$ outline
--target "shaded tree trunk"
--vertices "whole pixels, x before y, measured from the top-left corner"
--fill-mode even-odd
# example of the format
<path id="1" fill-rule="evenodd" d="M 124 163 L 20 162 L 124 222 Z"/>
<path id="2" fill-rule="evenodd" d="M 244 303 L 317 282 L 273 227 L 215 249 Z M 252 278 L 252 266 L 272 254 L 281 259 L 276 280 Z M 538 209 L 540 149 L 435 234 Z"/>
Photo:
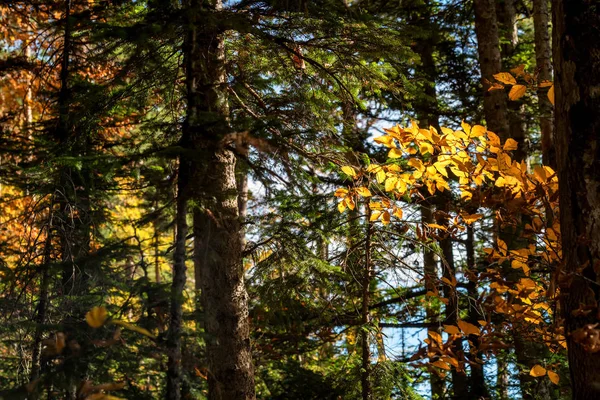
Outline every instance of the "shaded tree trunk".
<path id="1" fill-rule="evenodd" d="M 467 231 L 466 247 L 467 265 L 469 273 L 474 275 L 469 277 L 467 285 L 467 293 L 469 298 L 468 305 L 468 321 L 477 326 L 477 321 L 482 319 L 482 315 L 477 305 L 480 303 L 476 300 L 480 297 L 477 290 L 476 270 L 475 245 L 473 226 L 468 226 Z M 470 392 L 471 396 L 476 399 L 485 398 L 490 397 L 485 383 L 485 379 L 483 366 L 472 366 L 471 367 Z M 482 359 L 482 355 L 476 351 L 480 343 L 478 335 L 469 335 L 468 339 L 473 343 L 473 349 L 470 354 L 476 357 L 478 362 Z"/>
<path id="2" fill-rule="evenodd" d="M 549 27 L 550 15 L 549 11 L 548 0 L 533 0 L 533 10 L 534 32 L 536 63 L 536 67 L 539 72 L 538 81 L 549 81 L 552 79 L 551 50 Z M 547 89 L 540 88 L 538 92 L 539 120 L 541 136 L 541 143 L 543 159 L 544 164 L 556 169 L 555 151 L 553 145 L 553 133 L 554 129 L 552 120 L 553 108 L 547 96 Z"/>
<path id="3" fill-rule="evenodd" d="M 517 25 L 517 15 L 514 0 L 498 0 L 496 4 L 497 17 L 501 41 L 501 60 L 501 64 L 508 66 L 512 66 L 511 61 L 515 53 L 516 48 L 519 41 Z M 519 161 L 526 159 L 527 149 L 525 122 L 523 118 L 524 107 L 521 101 L 507 101 L 507 107 L 509 131 L 508 136 L 514 139 L 518 142 L 518 149 L 513 152 L 514 158 Z"/>
<path id="4" fill-rule="evenodd" d="M 595 327 L 598 322 L 598 306 L 600 299 L 600 278 L 597 273 L 600 262 L 600 59 L 600 42 L 597 37 L 600 30 L 600 1 L 556 0 L 553 4 L 553 53 L 555 77 L 555 145 L 559 183 L 560 217 L 564 272 L 561 278 L 561 304 L 568 347 L 568 355 L 574 400 L 600 398 L 600 356 L 588 350 L 594 343 L 589 333 L 599 334 Z M 593 312 L 574 314 L 574 311 L 587 307 Z"/>
<path id="5" fill-rule="evenodd" d="M 508 137 L 509 131 L 506 94 L 501 91 L 495 90 L 491 92 L 487 90 L 488 86 L 484 80 L 493 80 L 493 75 L 501 71 L 502 67 L 500 54 L 499 43 L 498 25 L 495 8 L 495 0 L 474 0 L 475 18 L 475 29 L 477 38 L 479 61 L 482 78 L 482 84 L 484 89 L 483 100 L 485 118 L 488 129 L 498 134 L 504 140 Z"/>
<path id="6" fill-rule="evenodd" d="M 228 106 L 223 33 L 218 26 L 218 12 L 222 6 L 222 0 L 209 1 L 192 0 L 188 10 L 189 26 L 186 69 L 188 81 L 187 85 L 188 119 L 191 146 L 194 150 L 191 199 L 194 203 L 193 215 L 194 223 L 194 263 L 200 283 L 207 356 L 209 392 L 208 398 L 212 400 L 255 399 L 254 376 L 250 347 L 247 293 L 244 284 L 244 273 L 242 261 L 242 230 L 236 178 L 236 156 L 229 147 L 233 137 L 228 122 L 229 110 Z"/>
<path id="7" fill-rule="evenodd" d="M 430 247 L 424 245 L 423 262 L 425 287 L 426 291 L 430 291 L 435 292 L 438 280 L 437 271 L 437 265 L 435 253 Z M 430 373 L 430 377 L 431 393 L 432 399 L 443 399 L 445 395 L 445 384 L 444 380 L 434 373 Z M 434 223 L 434 220 L 431 206 L 426 204 L 421 204 L 420 208 L 421 216 L 421 221 L 423 225 Z M 427 323 L 437 323 L 439 318 L 439 307 L 428 305 L 426 309 Z M 437 327 L 432 327 L 427 330 L 441 334 L 440 329 Z"/>
<path id="8" fill-rule="evenodd" d="M 366 221 L 365 250 L 364 259 L 364 267 L 361 285 L 362 296 L 361 313 L 361 340 L 362 360 L 361 377 L 362 399 L 367 400 L 372 399 L 371 377 L 371 356 L 369 330 L 367 328 L 371 321 L 369 309 L 370 303 L 371 267 L 371 242 L 373 230 L 373 224 L 370 220 L 371 214 L 367 199 L 365 207 L 366 213 L 365 217 Z"/>

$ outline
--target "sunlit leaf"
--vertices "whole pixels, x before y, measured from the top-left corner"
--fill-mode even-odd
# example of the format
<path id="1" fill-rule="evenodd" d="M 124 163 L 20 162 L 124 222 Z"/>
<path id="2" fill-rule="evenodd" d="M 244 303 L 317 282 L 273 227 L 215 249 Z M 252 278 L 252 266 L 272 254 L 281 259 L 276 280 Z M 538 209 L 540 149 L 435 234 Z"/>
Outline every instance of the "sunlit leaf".
<path id="1" fill-rule="evenodd" d="M 449 334 L 452 335 L 460 335 L 461 333 L 458 327 L 453 325 L 444 325 L 444 331 Z"/>
<path id="2" fill-rule="evenodd" d="M 365 187 L 359 187 L 355 189 L 357 190 L 356 191 L 360 196 L 365 197 L 371 197 L 372 195 L 369 189 Z"/>
<path id="3" fill-rule="evenodd" d="M 523 96 L 526 92 L 526 86 L 522 85 L 514 85 L 511 89 L 509 93 L 509 99 L 514 101 L 517 100 Z"/>
<path id="4" fill-rule="evenodd" d="M 515 79 L 510 73 L 504 72 L 499 72 L 501 73 L 494 74 L 493 77 L 498 81 L 502 83 L 512 85 L 516 85 L 517 83 Z"/>
<path id="5" fill-rule="evenodd" d="M 511 138 L 508 138 L 505 143 L 503 147 L 503 150 L 508 151 L 517 150 L 518 148 L 518 142 Z"/>
<path id="6" fill-rule="evenodd" d="M 547 94 L 547 96 L 552 105 L 556 104 L 555 103 L 554 94 L 554 85 L 552 85 L 549 90 Z"/>
<path id="7" fill-rule="evenodd" d="M 466 334 L 469 335 L 480 335 L 480 329 L 476 326 L 472 324 L 461 320 L 457 322 L 458 327 Z"/>
<path id="8" fill-rule="evenodd" d="M 357 176 L 356 170 L 353 167 L 349 166 L 344 166 L 340 169 L 347 175 L 354 178 L 355 177 Z"/>
<path id="9" fill-rule="evenodd" d="M 534 377 L 540 377 L 546 375 L 546 371 L 547 372 L 545 368 L 538 364 L 535 364 L 531 369 L 529 374 Z"/>

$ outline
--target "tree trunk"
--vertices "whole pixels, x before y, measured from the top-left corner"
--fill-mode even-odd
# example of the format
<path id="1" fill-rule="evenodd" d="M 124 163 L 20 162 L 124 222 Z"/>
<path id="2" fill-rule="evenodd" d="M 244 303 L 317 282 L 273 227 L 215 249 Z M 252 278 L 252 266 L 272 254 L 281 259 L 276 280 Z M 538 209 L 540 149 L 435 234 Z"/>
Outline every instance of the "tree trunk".
<path id="1" fill-rule="evenodd" d="M 533 0 L 533 10 L 534 32 L 536 63 L 536 67 L 539 72 L 538 81 L 548 81 L 552 80 L 551 48 L 549 30 L 549 17 L 548 0 Z M 547 96 L 547 89 L 541 88 L 538 90 L 539 120 L 541 135 L 541 143 L 543 159 L 544 164 L 556 169 L 555 151 L 553 145 L 553 129 L 552 120 L 553 108 Z"/>
<path id="2" fill-rule="evenodd" d="M 181 362 L 182 357 L 181 348 L 182 314 L 183 292 L 186 281 L 186 239 L 188 231 L 187 216 L 189 187 L 189 176 L 190 162 L 185 155 L 180 155 L 177 185 L 178 189 L 176 203 L 176 237 L 174 253 L 170 306 L 170 323 L 167 338 L 167 353 L 168 357 L 166 398 L 170 400 L 179 400 L 181 396 L 182 377 Z M 184 131 L 181 144 L 186 144 L 189 135 L 184 126 Z"/>
<path id="3" fill-rule="evenodd" d="M 600 43 L 597 36 L 600 31 L 600 1 L 556 0 L 553 5 L 555 92 L 555 145 L 559 183 L 560 218 L 564 271 L 565 275 L 561 281 L 561 305 L 564 319 L 573 394 L 575 400 L 600 398 L 600 357 L 591 351 L 596 343 L 588 333 L 599 334 L 595 328 L 598 321 L 598 304 L 600 297 L 598 270 L 600 263 Z M 574 313 L 574 310 L 587 308 L 591 313 Z"/>
<path id="4" fill-rule="evenodd" d="M 442 251 L 443 257 L 441 261 L 442 271 L 442 276 L 451 281 L 455 280 L 456 272 L 453 249 L 452 238 L 448 235 L 440 240 L 440 246 Z M 457 326 L 459 318 L 459 299 L 456 287 L 444 284 L 443 290 L 444 296 L 447 300 L 445 311 L 445 324 Z M 453 398 L 462 399 L 471 397 L 469 395 L 467 377 L 465 372 L 452 368 L 451 373 L 452 380 Z M 438 203 L 436 220 L 437 224 L 444 226 L 448 226 L 448 213 L 450 209 L 451 198 L 449 192 L 438 194 L 437 199 Z M 452 344 L 458 359 L 462 358 L 463 352 L 463 339 L 456 339 Z"/>
<path id="5" fill-rule="evenodd" d="M 473 226 L 467 227 L 466 253 L 467 259 L 467 266 L 469 273 L 473 274 L 469 279 L 467 285 L 467 293 L 469 298 L 468 317 L 469 322 L 477 326 L 477 321 L 482 319 L 482 315 L 477 305 L 479 304 L 478 300 L 479 296 L 477 289 L 476 271 L 475 244 Z M 473 398 L 477 399 L 490 397 L 485 384 L 485 378 L 483 369 L 483 365 L 479 366 L 471 366 L 470 393 Z M 480 343 L 478 335 L 469 335 L 468 339 L 474 344 L 470 354 L 478 359 L 482 359 L 482 355 L 476 351 Z"/>
<path id="6" fill-rule="evenodd" d="M 361 377 L 362 399 L 367 400 L 372 399 L 371 379 L 371 361 L 370 340 L 368 326 L 371 322 L 369 310 L 370 300 L 371 268 L 371 241 L 373 230 L 373 224 L 370 220 L 371 212 L 367 200 L 365 205 L 366 215 L 365 256 L 365 261 L 361 285 L 362 295 L 361 323 L 362 327 L 361 332 L 361 340 L 362 360 Z"/>
<path id="7" fill-rule="evenodd" d="M 482 78 L 482 84 L 484 89 L 483 100 L 485 118 L 488 129 L 498 134 L 504 140 L 508 137 L 509 131 L 507 107 L 506 94 L 502 91 L 495 90 L 491 91 L 487 91 L 488 85 L 484 82 L 487 80 L 493 81 L 493 75 L 501 71 L 502 67 L 499 46 L 498 25 L 496 15 L 494 0 L 474 0 L 475 18 L 475 29 L 477 38 L 479 61 Z"/>
<path id="8" fill-rule="evenodd" d="M 424 278 L 426 291 L 430 291 L 435 292 L 438 281 L 436 259 L 435 252 L 428 246 L 424 246 L 423 255 Z M 431 397 L 438 400 L 444 399 L 445 394 L 445 384 L 444 380 L 434 373 L 430 373 Z M 421 204 L 420 208 L 422 225 L 434 223 L 433 213 L 430 205 L 425 204 Z M 426 309 L 427 323 L 437 323 L 439 318 L 440 307 L 428 305 Z M 441 335 L 440 329 L 436 327 L 430 327 L 427 332 L 432 331 Z"/>
<path id="9" fill-rule="evenodd" d="M 517 26 L 517 17 L 514 0 L 498 0 L 496 4 L 496 11 L 501 41 L 501 61 L 506 66 L 512 66 L 512 60 L 519 40 Z M 522 102 L 518 101 L 507 101 L 507 107 L 509 130 L 508 137 L 515 139 L 518 143 L 518 149 L 513 152 L 513 156 L 515 160 L 520 161 L 525 159 L 527 154 L 525 124 L 523 117 L 524 109 Z"/>
<path id="10" fill-rule="evenodd" d="M 210 1 L 192 0 L 188 12 L 190 18 L 186 61 L 188 114 L 191 145 L 195 153 L 193 161 L 193 189 L 190 193 L 194 204 L 194 263 L 200 283 L 206 341 L 206 351 L 208 368 L 209 400 L 243 400 L 255 398 L 254 377 L 250 345 L 247 295 L 244 284 L 244 273 L 242 261 L 242 230 L 236 178 L 236 156 L 227 146 L 232 134 L 228 121 L 229 113 L 226 84 L 225 55 L 223 32 L 218 28 L 218 12 L 222 6 L 222 0 Z"/>

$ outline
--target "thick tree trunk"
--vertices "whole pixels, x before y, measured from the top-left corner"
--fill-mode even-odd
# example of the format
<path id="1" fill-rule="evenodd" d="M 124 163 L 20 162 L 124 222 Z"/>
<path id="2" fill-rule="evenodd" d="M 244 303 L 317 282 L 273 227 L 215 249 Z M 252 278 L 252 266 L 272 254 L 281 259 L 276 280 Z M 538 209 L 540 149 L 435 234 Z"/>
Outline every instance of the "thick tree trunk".
<path id="1" fill-rule="evenodd" d="M 559 182 L 560 216 L 564 272 L 561 284 L 561 305 L 564 319 L 574 400 L 600 399 L 600 355 L 589 350 L 599 350 L 590 333 L 594 333 L 597 341 L 598 306 L 600 299 L 599 271 L 600 261 L 600 43 L 598 37 L 600 30 L 600 1 L 568 0 L 556 0 L 553 5 L 555 92 L 555 144 Z M 585 308 L 593 312 L 587 313 L 574 313 Z"/>
<path id="2" fill-rule="evenodd" d="M 478 45 L 478 53 L 484 91 L 483 99 L 485 119 L 488 129 L 496 133 L 504 140 L 508 137 L 509 131 L 507 106 L 506 93 L 497 90 L 491 91 L 487 91 L 488 86 L 485 82 L 486 80 L 493 81 L 493 75 L 501 71 L 502 67 L 501 62 L 499 43 L 498 25 L 496 15 L 494 0 L 474 0 L 475 18 L 475 28 Z"/>
<path id="3" fill-rule="evenodd" d="M 223 34 L 217 26 L 219 17 L 215 14 L 222 8 L 222 0 L 210 1 L 192 0 L 188 11 L 190 29 L 187 48 L 188 56 L 186 64 L 188 84 L 188 120 L 192 147 L 195 153 L 193 161 L 193 189 L 190 193 L 194 204 L 194 263 L 200 283 L 208 369 L 209 400 L 246 400 L 255 398 L 254 375 L 250 345 L 247 295 L 244 284 L 244 273 L 242 261 L 242 230 L 236 178 L 236 156 L 227 146 L 232 134 L 228 122 L 229 111 L 227 100 L 224 41 Z"/>
<path id="4" fill-rule="evenodd" d="M 533 10 L 534 32 L 536 63 L 536 67 L 539 72 L 538 81 L 550 81 L 552 78 L 550 31 L 549 25 L 550 17 L 548 4 L 548 0 L 533 0 Z M 556 167 L 555 153 L 553 145 L 553 124 L 552 120 L 553 108 L 546 94 L 548 89 L 540 88 L 538 91 L 539 119 L 543 160 L 544 165 L 551 166 L 554 170 Z"/>

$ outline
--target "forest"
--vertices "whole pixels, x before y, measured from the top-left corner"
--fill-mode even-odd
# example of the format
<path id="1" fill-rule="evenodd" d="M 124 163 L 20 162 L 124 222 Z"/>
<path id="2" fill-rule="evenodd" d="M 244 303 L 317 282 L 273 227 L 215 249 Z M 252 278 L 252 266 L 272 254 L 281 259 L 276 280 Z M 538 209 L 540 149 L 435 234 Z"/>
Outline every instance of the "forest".
<path id="1" fill-rule="evenodd" d="M 15 0 L 0 3 L 0 400 L 113 400 L 117 399 L 300 400 L 451 400 L 600 400 L 600 0 Z"/>

